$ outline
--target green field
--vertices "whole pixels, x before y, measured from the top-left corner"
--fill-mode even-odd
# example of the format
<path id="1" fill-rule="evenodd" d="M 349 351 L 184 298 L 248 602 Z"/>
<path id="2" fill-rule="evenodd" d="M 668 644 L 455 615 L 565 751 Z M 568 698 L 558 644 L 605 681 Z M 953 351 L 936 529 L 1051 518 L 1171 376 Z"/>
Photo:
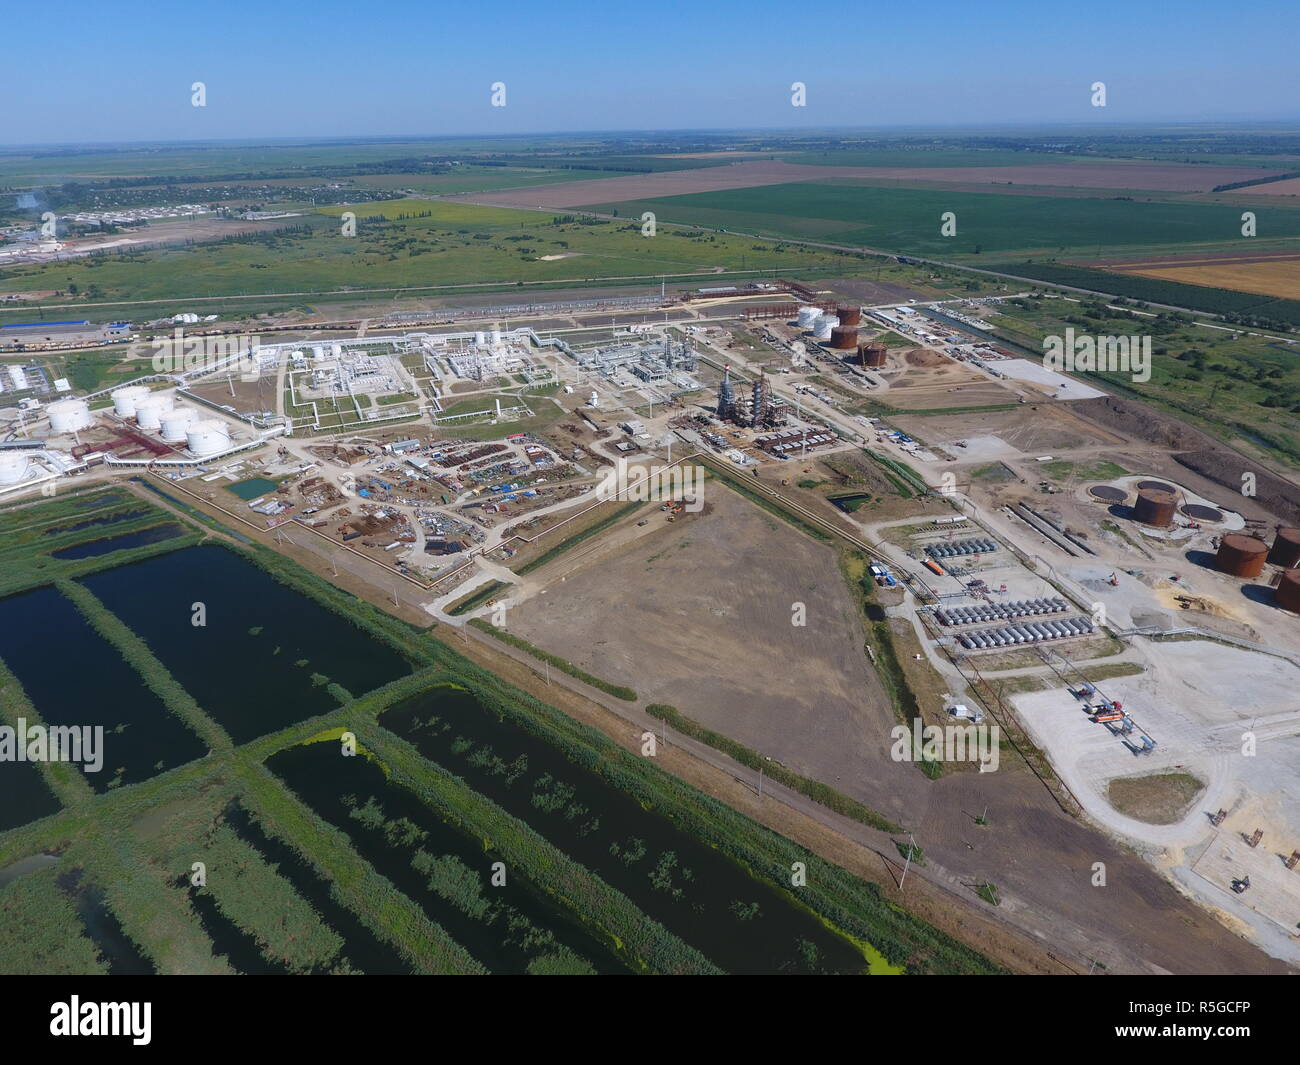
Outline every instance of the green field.
<path id="1" fill-rule="evenodd" d="M 1200 203 L 1088 197 L 1032 196 L 878 187 L 839 181 L 798 183 L 590 206 L 589 210 L 632 218 L 651 210 L 661 220 L 787 238 L 961 261 L 992 255 L 1056 256 L 1070 253 L 1111 254 L 1123 248 L 1214 244 L 1216 251 L 1260 246 L 1240 237 L 1240 207 Z M 1300 238 L 1300 211 L 1277 207 L 1256 210 L 1259 231 L 1275 239 Z M 946 211 L 956 214 L 956 235 L 941 236 L 941 217 Z"/>
<path id="2" fill-rule="evenodd" d="M 777 269 L 798 274 L 834 268 L 846 273 L 857 260 L 837 252 L 759 245 L 745 238 L 662 230 L 656 238 L 642 237 L 639 224 L 558 221 L 569 216 L 423 200 L 400 200 L 323 210 L 309 218 L 306 230 L 193 247 L 178 247 L 132 255 L 110 255 L 48 265 L 17 266 L 0 272 L 0 288 L 17 291 L 53 289 L 67 291 L 74 283 L 84 302 L 153 300 L 278 293 L 311 295 L 383 287 L 514 284 L 532 281 L 583 281 L 683 274 L 707 275 L 720 269 Z M 356 237 L 344 237 L 333 217 L 349 209 L 358 215 Z M 35 315 L 24 307 L 27 321 Z"/>

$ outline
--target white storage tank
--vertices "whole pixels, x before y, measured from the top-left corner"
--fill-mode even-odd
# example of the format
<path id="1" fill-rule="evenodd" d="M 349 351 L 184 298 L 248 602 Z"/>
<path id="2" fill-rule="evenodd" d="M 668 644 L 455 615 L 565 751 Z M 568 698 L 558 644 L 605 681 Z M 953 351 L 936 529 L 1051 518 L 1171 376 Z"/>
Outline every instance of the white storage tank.
<path id="1" fill-rule="evenodd" d="M 187 441 L 186 432 L 188 427 L 196 418 L 196 412 L 190 408 L 177 408 L 162 413 L 160 419 L 161 436 L 163 440 L 174 443 Z"/>
<path id="2" fill-rule="evenodd" d="M 122 418 L 129 418 L 135 415 L 136 405 L 149 395 L 149 390 L 146 386 L 133 385 L 115 389 L 111 394 L 115 413 Z"/>
<path id="3" fill-rule="evenodd" d="M 93 422 L 87 402 L 81 399 L 70 398 L 51 402 L 46 408 L 50 421 L 51 432 L 57 435 L 69 434 L 92 427 Z"/>
<path id="4" fill-rule="evenodd" d="M 171 410 L 174 404 L 173 399 L 170 395 L 154 395 L 140 401 L 136 404 L 136 417 L 138 425 L 143 429 L 152 431 L 160 428 L 162 414 Z"/>
<path id="5" fill-rule="evenodd" d="M 839 318 L 834 316 L 822 315 L 816 321 L 813 328 L 814 334 L 814 339 L 821 341 L 830 339 L 833 328 L 839 325 Z"/>
<path id="6" fill-rule="evenodd" d="M 475 333 L 475 338 L 474 342 L 477 347 L 481 348 L 486 346 L 487 342 L 487 332 L 479 331 Z"/>
<path id="7" fill-rule="evenodd" d="M 818 307 L 812 306 L 803 306 L 798 309 L 797 324 L 800 329 L 812 329 L 817 319 L 822 313 Z"/>
<path id="8" fill-rule="evenodd" d="M 28 388 L 28 380 L 24 370 L 21 366 L 15 365 L 11 365 L 7 368 L 7 372 L 10 379 L 12 389 L 16 391 Z"/>
<path id="9" fill-rule="evenodd" d="M 0 452 L 0 484 L 11 485 L 19 483 L 26 477 L 29 463 L 27 456 L 20 454 L 8 452 Z"/>
<path id="10" fill-rule="evenodd" d="M 490 340 L 492 348 L 499 348 L 502 343 L 502 332 L 498 329 L 492 329 L 490 336 Z"/>
<path id="11" fill-rule="evenodd" d="M 187 427 L 186 432 L 187 447 L 194 455 L 199 457 L 211 455 L 227 449 L 230 445 L 229 431 L 222 423 L 209 419 L 194 422 Z"/>

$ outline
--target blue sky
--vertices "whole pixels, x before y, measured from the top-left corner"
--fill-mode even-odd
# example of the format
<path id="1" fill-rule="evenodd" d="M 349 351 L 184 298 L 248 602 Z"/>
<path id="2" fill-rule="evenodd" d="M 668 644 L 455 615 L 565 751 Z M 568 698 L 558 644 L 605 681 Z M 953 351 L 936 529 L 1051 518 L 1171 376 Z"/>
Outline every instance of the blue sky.
<path id="1" fill-rule="evenodd" d="M 865 127 L 1300 119 L 1300 4 L 1200 2 L 1002 2 L 853 3 L 698 0 L 693 4 L 492 0 L 459 3 L 355 2 L 100 3 L 27 1 L 10 5 L 4 21 L 6 48 L 0 71 L 0 143 L 509 133 L 584 130 Z M 1097 80 L 1107 84 L 1108 107 L 1089 106 L 1089 86 Z M 197 80 L 207 85 L 207 107 L 191 107 L 189 86 Z M 791 82 L 807 83 L 807 108 L 790 106 Z M 490 84 L 507 86 L 507 107 L 490 107 Z"/>

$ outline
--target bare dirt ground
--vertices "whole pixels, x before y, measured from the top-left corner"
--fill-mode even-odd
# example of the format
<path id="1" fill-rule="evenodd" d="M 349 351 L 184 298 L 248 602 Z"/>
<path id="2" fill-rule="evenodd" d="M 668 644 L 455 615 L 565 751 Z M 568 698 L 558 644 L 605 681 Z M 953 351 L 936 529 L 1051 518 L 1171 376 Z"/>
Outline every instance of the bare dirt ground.
<path id="1" fill-rule="evenodd" d="M 1124 443 L 1126 439 L 1078 417 L 1070 409 L 1072 404 L 1025 405 L 1014 410 L 978 412 L 911 417 L 904 416 L 891 419 L 902 430 L 934 444 L 981 435 L 992 434 L 1028 456 L 1035 457 L 1078 448 L 1113 448 Z"/>
<path id="2" fill-rule="evenodd" d="M 806 181 L 821 181 L 839 178 L 891 179 L 931 183 L 966 183 L 981 186 L 1004 184 L 1100 189 L 1137 189 L 1196 192 L 1270 173 L 1251 168 L 1168 164 L 1049 164 L 1036 166 L 927 168 L 813 166 L 775 161 L 752 161 L 724 166 L 574 182 L 510 191 L 470 195 L 474 203 L 555 208 L 673 196 Z"/>
<path id="3" fill-rule="evenodd" d="M 723 488 L 710 486 L 710 515 L 664 527 L 658 535 L 644 537 L 598 567 L 569 573 L 562 587 L 555 586 L 510 611 L 510 630 L 606 679 L 635 687 L 645 701 L 668 703 L 711 728 L 718 729 L 806 774 L 833 766 L 832 779 L 861 772 L 865 755 L 875 762 L 886 756 L 893 711 L 862 652 L 856 605 L 840 578 L 834 553 L 804 541 L 797 532 Z M 792 625 L 794 603 L 806 604 L 807 626 Z"/>

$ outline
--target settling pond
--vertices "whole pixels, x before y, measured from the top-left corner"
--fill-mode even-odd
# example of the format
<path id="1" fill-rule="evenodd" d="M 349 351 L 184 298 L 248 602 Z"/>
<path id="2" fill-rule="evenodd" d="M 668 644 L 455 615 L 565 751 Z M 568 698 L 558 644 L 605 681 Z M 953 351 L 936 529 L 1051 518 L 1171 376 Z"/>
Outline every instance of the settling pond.
<path id="1" fill-rule="evenodd" d="M 103 767 L 97 772 L 85 772 L 86 779 L 96 791 L 142 780 L 201 756 L 207 748 L 174 716 L 113 647 L 90 626 L 73 603 L 49 586 L 0 600 L 0 656 L 19 681 L 35 709 L 47 725 L 103 726 Z"/>
<path id="2" fill-rule="evenodd" d="M 412 743 L 422 754 L 466 781 L 628 897 L 647 914 L 724 969 L 734 973 L 858 973 L 867 970 L 867 959 L 851 941 L 828 927 L 787 892 L 749 873 L 744 867 L 592 771 L 579 767 L 542 739 L 485 709 L 470 692 L 442 685 L 398 704 L 380 716 L 381 725 Z"/>
<path id="3" fill-rule="evenodd" d="M 338 703 L 326 686 L 331 681 L 356 696 L 412 671 L 405 658 L 346 619 L 283 584 L 233 552 L 215 545 L 202 545 L 103 571 L 81 582 L 144 641 L 173 676 L 239 744 L 335 707 Z M 203 604 L 204 625 L 194 626 L 195 604 Z"/>

